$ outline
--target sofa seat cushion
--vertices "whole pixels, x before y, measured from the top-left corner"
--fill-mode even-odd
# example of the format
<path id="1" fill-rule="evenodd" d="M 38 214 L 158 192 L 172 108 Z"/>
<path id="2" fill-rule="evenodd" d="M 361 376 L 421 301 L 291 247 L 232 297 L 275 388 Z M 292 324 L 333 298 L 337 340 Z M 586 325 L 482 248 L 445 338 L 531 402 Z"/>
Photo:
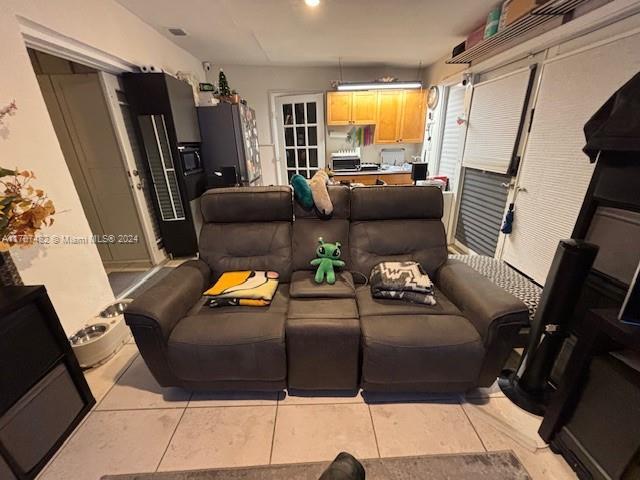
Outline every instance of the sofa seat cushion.
<path id="1" fill-rule="evenodd" d="M 477 380 L 485 353 L 480 336 L 471 323 L 462 316 L 454 315 L 380 315 L 361 317 L 361 324 L 363 343 L 363 378 L 365 383 L 383 385 L 430 385 L 447 384 L 472 385 Z"/>
<path id="2" fill-rule="evenodd" d="M 344 271 L 336 272 L 336 282 L 332 285 L 325 282 L 317 284 L 314 279 L 315 272 L 311 271 L 295 271 L 292 276 L 290 288 L 290 294 L 291 298 L 355 298 L 355 287 L 351 273 Z"/>
<path id="3" fill-rule="evenodd" d="M 360 316 L 401 315 L 461 315 L 460 310 L 445 296 L 443 292 L 436 288 L 435 291 L 436 305 L 426 305 L 408 302 L 400 300 L 382 299 L 372 297 L 371 292 L 371 288 L 368 286 L 359 286 L 356 290 L 356 295 Z"/>
<path id="4" fill-rule="evenodd" d="M 311 318 L 318 319 L 358 319 L 358 311 L 355 299 L 343 298 L 292 298 L 290 302 L 287 317 L 289 319 Z"/>
<path id="5" fill-rule="evenodd" d="M 230 312 L 206 307 L 200 313 L 183 317 L 173 330 L 168 341 L 168 355 L 170 367 L 177 376 L 185 380 L 202 381 L 279 381 L 286 379 L 285 328 L 285 314 L 268 312 L 259 307 L 245 307 L 252 310 Z M 240 309 L 244 307 L 228 307 Z"/>

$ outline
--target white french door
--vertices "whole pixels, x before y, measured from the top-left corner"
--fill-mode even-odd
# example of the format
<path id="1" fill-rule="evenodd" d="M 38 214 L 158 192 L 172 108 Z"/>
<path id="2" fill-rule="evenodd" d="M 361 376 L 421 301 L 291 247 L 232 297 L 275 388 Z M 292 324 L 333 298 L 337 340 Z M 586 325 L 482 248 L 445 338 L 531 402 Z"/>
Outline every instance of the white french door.
<path id="1" fill-rule="evenodd" d="M 276 117 L 278 132 L 280 179 L 283 183 L 289 183 L 290 178 L 296 173 L 310 179 L 319 169 L 323 169 L 325 164 L 324 97 L 322 93 L 276 97 Z"/>
<path id="2" fill-rule="evenodd" d="M 592 175 L 594 167 L 582 151 L 585 141 L 583 129 L 585 123 L 611 95 L 640 69 L 640 33 L 600 43 L 547 60 L 544 64 L 531 129 L 518 179 L 513 232 L 506 238 L 502 259 L 540 283 L 544 284 L 559 240 L 570 237 Z"/>

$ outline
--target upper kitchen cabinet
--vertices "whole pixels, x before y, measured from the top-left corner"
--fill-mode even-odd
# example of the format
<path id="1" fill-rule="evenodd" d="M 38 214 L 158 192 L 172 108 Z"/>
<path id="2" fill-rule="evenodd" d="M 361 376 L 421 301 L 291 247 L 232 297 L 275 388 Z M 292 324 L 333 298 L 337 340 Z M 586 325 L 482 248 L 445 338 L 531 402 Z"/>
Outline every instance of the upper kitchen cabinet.
<path id="1" fill-rule="evenodd" d="M 400 131 L 400 127 L 402 118 L 402 101 L 403 97 L 401 91 L 378 91 L 377 103 L 375 137 L 375 143 L 398 143 Z"/>
<path id="2" fill-rule="evenodd" d="M 327 92 L 327 125 L 331 126 L 346 125 L 376 125 L 374 141 L 379 144 L 402 143 L 419 143 L 423 141 L 426 116 L 426 91 L 421 90 L 373 90 L 346 92 Z"/>
<path id="3" fill-rule="evenodd" d="M 419 143 L 423 141 L 426 116 L 426 92 L 422 90 L 411 90 L 397 91 L 387 91 L 378 93 L 376 130 L 375 135 L 375 143 L 383 144 L 394 143 Z"/>
<path id="4" fill-rule="evenodd" d="M 400 143 L 419 143 L 423 141 L 424 135 L 426 116 L 426 92 L 423 90 L 408 90 L 403 92 L 403 105 L 399 137 Z"/>
<path id="5" fill-rule="evenodd" d="M 352 116 L 353 96 L 352 92 L 327 92 L 327 125 L 348 125 L 352 123 Z"/>
<path id="6" fill-rule="evenodd" d="M 364 125 L 376 123 L 376 113 L 377 91 L 357 91 L 353 92 L 327 92 L 327 124 L 330 126 L 343 125 Z"/>
<path id="7" fill-rule="evenodd" d="M 192 87 L 185 82 L 169 75 L 165 75 L 166 88 L 173 118 L 177 141 L 181 143 L 200 143 L 201 140 L 193 92 Z"/>
<path id="8" fill-rule="evenodd" d="M 353 92 L 352 105 L 351 123 L 362 125 L 376 124 L 377 91 L 358 91 Z"/>

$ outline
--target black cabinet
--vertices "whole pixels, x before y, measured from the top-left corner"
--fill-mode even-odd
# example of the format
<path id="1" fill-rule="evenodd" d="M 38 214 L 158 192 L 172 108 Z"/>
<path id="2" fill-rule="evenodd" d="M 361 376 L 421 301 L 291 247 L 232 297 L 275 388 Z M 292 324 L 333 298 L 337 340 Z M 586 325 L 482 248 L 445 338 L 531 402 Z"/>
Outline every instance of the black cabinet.
<path id="1" fill-rule="evenodd" d="M 186 83 L 164 73 L 125 73 L 123 79 L 126 95 L 136 122 L 136 129 L 146 160 L 145 184 L 151 191 L 156 215 L 166 251 L 174 257 L 193 256 L 198 250 L 197 238 L 200 222 L 199 199 L 205 188 L 205 177 L 203 169 L 194 164 L 194 159 L 199 159 L 200 133 L 192 88 Z"/>
<path id="2" fill-rule="evenodd" d="M 168 75 L 163 75 L 165 81 L 166 89 L 173 120 L 176 136 L 177 143 L 200 143 L 201 139 L 194 99 L 192 89 L 186 83 Z"/>
<path id="3" fill-rule="evenodd" d="M 55 312 L 43 286 L 30 287 L 0 287 L 0 479 L 33 479 L 95 403 L 94 399 Z"/>

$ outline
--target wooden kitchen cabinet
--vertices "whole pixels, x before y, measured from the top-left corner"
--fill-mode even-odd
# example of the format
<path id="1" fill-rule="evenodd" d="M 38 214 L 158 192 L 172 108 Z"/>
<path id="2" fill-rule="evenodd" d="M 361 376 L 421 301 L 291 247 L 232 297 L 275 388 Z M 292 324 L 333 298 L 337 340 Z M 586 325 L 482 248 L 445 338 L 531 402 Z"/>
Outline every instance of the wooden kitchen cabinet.
<path id="1" fill-rule="evenodd" d="M 378 97 L 377 122 L 375 137 L 375 143 L 383 144 L 398 143 L 419 143 L 423 141 L 426 116 L 426 95 L 424 90 L 407 90 L 403 91 L 397 91 L 379 92 Z"/>
<path id="2" fill-rule="evenodd" d="M 327 125 L 331 126 L 344 125 L 376 125 L 374 140 L 375 144 L 413 143 L 419 143 L 423 142 L 426 116 L 426 90 L 376 90 L 345 92 L 327 92 Z"/>
<path id="3" fill-rule="evenodd" d="M 401 143 L 422 143 L 424 135 L 426 116 L 426 95 L 424 90 L 407 90 L 403 92 L 403 106 L 401 118 L 401 122 L 399 132 L 399 139 Z"/>
<path id="4" fill-rule="evenodd" d="M 359 125 L 368 125 L 376 123 L 376 114 L 378 91 L 359 91 L 353 92 L 352 103 L 352 113 L 351 117 L 352 123 Z"/>
<path id="5" fill-rule="evenodd" d="M 327 92 L 327 125 L 348 125 L 352 123 L 353 92 Z"/>
<path id="6" fill-rule="evenodd" d="M 376 118 L 376 109 L 377 91 L 357 91 L 353 92 L 327 92 L 327 125 L 360 125 L 375 124 Z"/>
<path id="7" fill-rule="evenodd" d="M 398 143 L 402 112 L 402 91 L 378 91 L 376 118 L 376 125 L 374 142 L 379 144 L 388 143 Z"/>

